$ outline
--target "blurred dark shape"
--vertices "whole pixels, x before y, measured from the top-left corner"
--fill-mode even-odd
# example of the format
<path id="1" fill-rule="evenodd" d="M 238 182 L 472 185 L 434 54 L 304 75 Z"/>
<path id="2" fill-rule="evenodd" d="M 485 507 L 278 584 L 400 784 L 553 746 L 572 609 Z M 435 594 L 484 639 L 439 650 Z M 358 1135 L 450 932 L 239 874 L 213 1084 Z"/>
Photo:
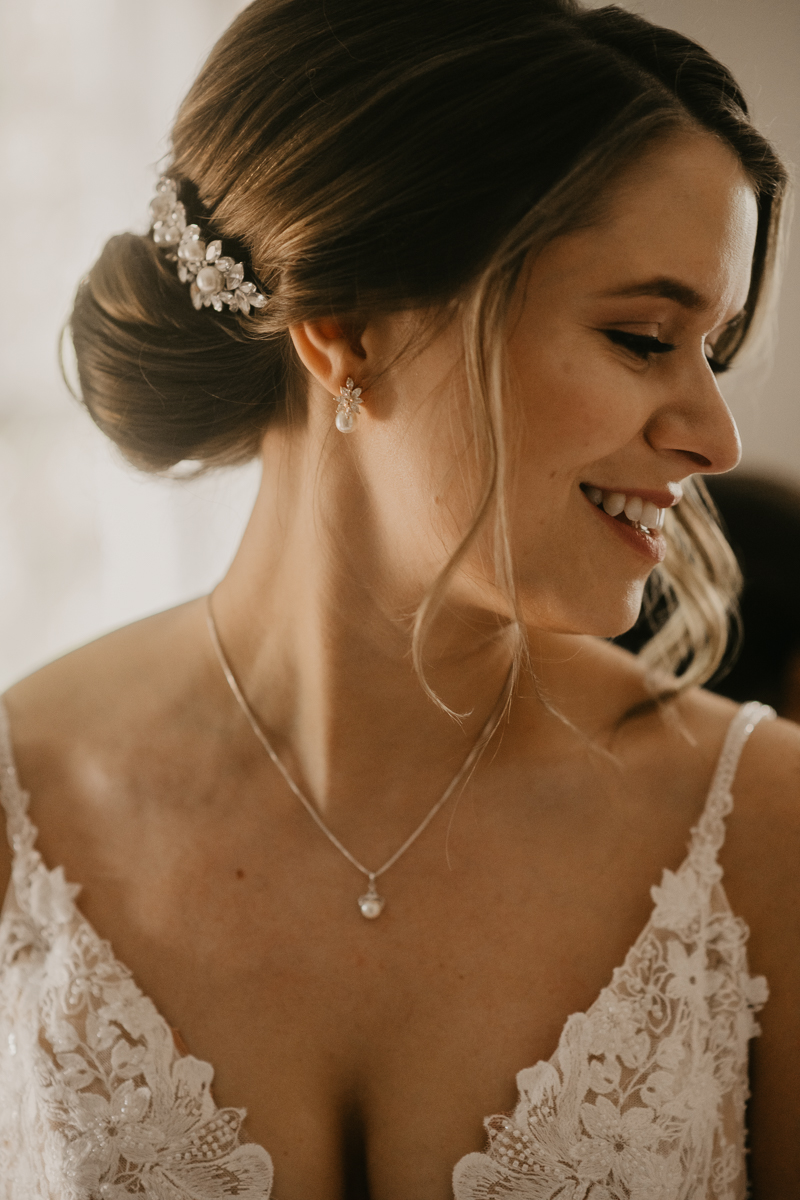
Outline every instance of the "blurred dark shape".
<path id="1" fill-rule="evenodd" d="M 723 528 L 738 559 L 745 580 L 741 600 L 742 634 L 738 654 L 736 630 L 732 624 L 731 650 L 718 674 L 707 685 L 709 689 L 739 702 L 756 699 L 773 706 L 781 716 L 800 722 L 800 485 L 739 471 L 729 475 L 706 477 L 704 481 L 718 509 Z M 636 653 L 651 634 L 648 619 L 641 617 L 633 629 L 615 641 Z M 657 605 L 653 619 L 657 625 L 660 610 Z"/>

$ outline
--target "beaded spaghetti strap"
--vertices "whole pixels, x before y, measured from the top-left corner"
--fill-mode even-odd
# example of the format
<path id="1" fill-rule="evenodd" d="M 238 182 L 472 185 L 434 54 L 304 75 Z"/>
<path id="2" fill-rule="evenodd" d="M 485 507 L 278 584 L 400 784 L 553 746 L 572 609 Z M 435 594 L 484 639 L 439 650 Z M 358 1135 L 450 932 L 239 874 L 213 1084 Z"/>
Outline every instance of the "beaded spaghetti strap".
<path id="1" fill-rule="evenodd" d="M 772 708 L 757 702 L 751 702 L 741 706 L 729 726 L 703 811 L 697 823 L 692 830 L 689 854 L 687 862 L 704 877 L 711 872 L 717 879 L 721 873 L 716 865 L 716 858 L 725 840 L 725 818 L 732 812 L 733 800 L 731 791 L 742 751 L 751 733 L 761 721 L 774 719 L 776 714 Z"/>

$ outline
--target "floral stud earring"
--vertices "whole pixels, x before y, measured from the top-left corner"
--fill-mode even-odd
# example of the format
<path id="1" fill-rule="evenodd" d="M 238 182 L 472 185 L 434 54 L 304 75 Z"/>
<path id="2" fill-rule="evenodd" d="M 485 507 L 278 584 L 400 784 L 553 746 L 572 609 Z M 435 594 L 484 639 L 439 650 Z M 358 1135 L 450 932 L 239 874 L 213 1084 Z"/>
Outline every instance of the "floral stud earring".
<path id="1" fill-rule="evenodd" d="M 337 409 L 335 421 L 336 427 L 341 433 L 348 433 L 352 431 L 362 402 L 361 397 L 362 388 L 354 386 L 354 380 L 349 376 L 344 386 L 340 388 L 340 396 L 334 398 L 337 403 Z"/>

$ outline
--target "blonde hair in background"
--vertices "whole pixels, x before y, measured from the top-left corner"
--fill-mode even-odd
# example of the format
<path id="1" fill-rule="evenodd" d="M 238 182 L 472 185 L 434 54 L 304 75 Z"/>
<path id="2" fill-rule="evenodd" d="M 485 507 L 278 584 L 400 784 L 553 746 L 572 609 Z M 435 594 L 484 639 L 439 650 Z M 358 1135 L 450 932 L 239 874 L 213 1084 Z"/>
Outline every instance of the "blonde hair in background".
<path id="1" fill-rule="evenodd" d="M 505 434 L 506 379 L 504 334 L 513 315 L 511 309 L 517 283 L 528 265 L 535 265 L 536 253 L 553 238 L 598 219 L 610 187 L 620 172 L 649 146 L 675 133 L 697 131 L 698 127 L 679 107 L 638 117 L 624 113 L 602 146 L 576 164 L 559 186 L 526 215 L 497 252 L 463 307 L 465 359 L 478 467 L 483 467 L 483 485 L 471 524 L 414 616 L 413 653 L 415 667 L 431 699 L 450 712 L 425 681 L 424 639 L 446 597 L 448 582 L 486 522 L 492 520 L 494 581 L 513 612 L 513 681 L 524 668 L 532 672 L 524 617 L 518 601 L 506 498 L 509 460 Z M 652 618 L 661 606 L 667 615 L 639 653 L 663 691 L 664 675 L 673 677 L 672 692 L 707 682 L 720 667 L 729 644 L 731 627 L 739 631 L 738 598 L 742 581 L 738 562 L 720 527 L 716 509 L 700 476 L 686 479 L 680 504 L 666 513 L 667 557 L 652 573 L 645 592 L 644 613 Z M 758 344 L 767 330 L 770 301 L 777 291 L 777 262 L 782 230 L 779 200 L 774 206 L 767 253 L 751 306 L 760 319 L 749 324 L 750 339 Z M 731 358 L 742 350 L 741 338 L 731 345 Z"/>

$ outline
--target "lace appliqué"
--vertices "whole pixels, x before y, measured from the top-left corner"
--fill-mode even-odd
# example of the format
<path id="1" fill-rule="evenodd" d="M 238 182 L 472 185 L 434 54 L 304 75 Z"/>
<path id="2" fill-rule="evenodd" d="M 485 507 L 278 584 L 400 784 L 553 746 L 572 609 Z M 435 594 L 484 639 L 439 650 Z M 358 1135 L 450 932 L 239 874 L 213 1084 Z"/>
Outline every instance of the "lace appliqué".
<path id="1" fill-rule="evenodd" d="M 269 1200 L 273 1175 L 271 1159 L 263 1148 L 239 1141 L 244 1109 L 217 1109 L 210 1092 L 214 1070 L 208 1064 L 179 1052 L 168 1025 L 74 905 L 78 888 L 65 882 L 62 869 L 47 870 L 34 846 L 35 831 L 21 807 L 8 815 L 16 859 L 0 928 L 0 1196 L 60 1200 L 223 1200 Z"/>
<path id="2" fill-rule="evenodd" d="M 748 975 L 746 952 L 747 927 L 733 915 L 721 885 L 717 854 L 724 838 L 724 818 L 731 809 L 729 762 L 724 753 L 707 807 L 693 835 L 688 857 L 677 872 L 664 871 L 661 885 L 651 889 L 655 907 L 649 922 L 608 986 L 587 1012 L 569 1017 L 553 1057 L 517 1074 L 519 1100 L 513 1115 L 487 1118 L 488 1149 L 462 1158 L 454 1172 L 455 1200 L 701 1200 L 740 1200 L 746 1193 L 744 1108 L 747 1097 L 747 1043 L 759 1030 L 753 1015 L 767 1000 L 766 980 Z M 734 767 L 741 745 L 734 740 L 727 745 Z M 742 742 L 755 722 L 739 730 Z"/>
<path id="3" fill-rule="evenodd" d="M 488 1118 L 489 1148 L 461 1160 L 454 1172 L 455 1200 L 741 1200 L 745 1193 L 744 1134 L 747 1041 L 758 1031 L 753 1015 L 768 995 L 764 979 L 749 977 L 745 952 L 746 928 L 730 911 L 716 860 L 731 803 L 730 786 L 743 739 L 769 710 L 748 705 L 733 724 L 708 801 L 684 864 L 653 889 L 654 913 L 621 967 L 587 1013 L 569 1017 L 554 1056 L 518 1074 L 519 1102 L 513 1115 Z M 178 1051 L 168 1025 L 74 905 L 78 888 L 66 882 L 61 867 L 48 871 L 35 847 L 36 834 L 12 766 L 4 711 L 0 702 L 0 787 L 14 853 L 13 875 L 0 920 L 0 1197 L 5 1200 L 221 1200 L 270 1200 L 274 1169 L 266 1149 L 240 1140 L 244 1110 L 216 1107 L 211 1095 L 212 1067 Z"/>

